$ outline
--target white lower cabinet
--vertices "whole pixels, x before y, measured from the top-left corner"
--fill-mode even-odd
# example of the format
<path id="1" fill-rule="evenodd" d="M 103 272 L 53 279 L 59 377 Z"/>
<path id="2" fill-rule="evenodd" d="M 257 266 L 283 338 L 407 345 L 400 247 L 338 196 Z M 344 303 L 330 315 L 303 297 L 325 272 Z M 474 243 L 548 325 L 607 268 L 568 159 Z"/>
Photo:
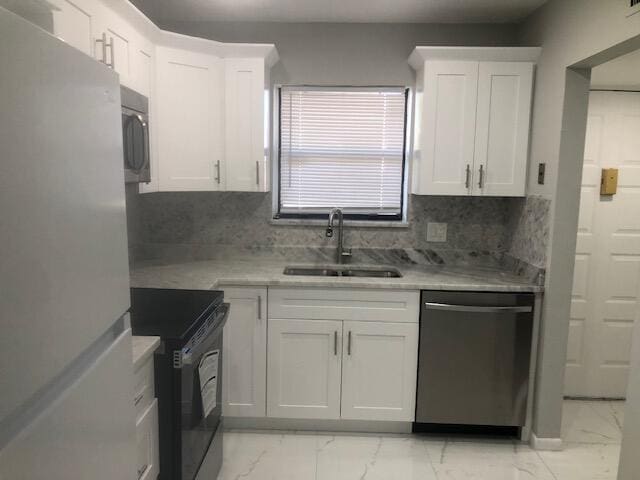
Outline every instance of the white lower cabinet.
<path id="1" fill-rule="evenodd" d="M 157 399 L 154 399 L 152 403 L 137 421 L 136 425 L 137 477 L 138 480 L 155 480 L 159 473 L 158 426 L 158 406 Z"/>
<path id="2" fill-rule="evenodd" d="M 223 407 L 223 416 L 265 417 L 266 413 L 266 389 L 267 301 L 267 288 L 224 288 L 225 301 L 231 305 L 229 318 L 224 328 L 223 341 L 224 356 L 223 389 L 224 394 Z"/>
<path id="3" fill-rule="evenodd" d="M 233 287 L 224 289 L 226 301 L 231 304 L 231 312 L 224 331 L 224 389 L 223 414 L 227 417 L 268 417 L 278 419 L 349 420 L 410 422 L 414 420 L 419 329 L 419 291 L 350 289 Z"/>
<path id="4" fill-rule="evenodd" d="M 418 323 L 397 323 L 345 321 L 343 328 L 344 343 L 343 348 L 341 419 L 361 420 L 413 421 L 414 420 L 417 365 Z"/>
<path id="5" fill-rule="evenodd" d="M 341 356 L 342 321 L 322 320 L 270 319 L 268 328 L 267 415 L 271 417 L 318 419 L 340 419 Z"/>

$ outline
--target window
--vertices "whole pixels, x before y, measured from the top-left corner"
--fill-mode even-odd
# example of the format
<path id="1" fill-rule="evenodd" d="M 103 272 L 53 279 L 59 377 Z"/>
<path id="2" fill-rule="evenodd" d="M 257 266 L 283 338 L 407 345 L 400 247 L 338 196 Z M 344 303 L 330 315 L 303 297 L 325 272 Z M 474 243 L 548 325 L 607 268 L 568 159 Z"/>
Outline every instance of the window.
<path id="1" fill-rule="evenodd" d="M 305 218 L 324 217 L 333 206 L 342 208 L 346 218 L 369 220 L 403 220 L 405 199 L 405 148 L 408 90 L 404 88 L 358 87 L 286 87 L 279 88 L 279 154 L 277 218 Z"/>

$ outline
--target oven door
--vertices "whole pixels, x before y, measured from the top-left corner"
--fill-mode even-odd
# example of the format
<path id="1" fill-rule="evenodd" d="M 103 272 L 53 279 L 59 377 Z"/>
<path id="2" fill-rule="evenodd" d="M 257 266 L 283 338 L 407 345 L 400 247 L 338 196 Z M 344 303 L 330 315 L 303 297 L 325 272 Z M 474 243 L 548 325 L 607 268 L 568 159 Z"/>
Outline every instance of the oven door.
<path id="1" fill-rule="evenodd" d="M 228 316 L 229 306 L 225 304 L 217 309 L 205 327 L 195 334 L 193 339 L 189 341 L 183 350 L 183 359 L 180 378 L 181 382 L 180 426 L 181 446 L 181 480 L 190 480 L 194 479 L 220 426 L 222 409 L 223 326 Z"/>
<path id="2" fill-rule="evenodd" d="M 125 179 L 125 183 L 129 183 L 150 182 L 150 176 L 149 128 L 147 115 L 122 107 L 122 116 L 123 148 Z"/>

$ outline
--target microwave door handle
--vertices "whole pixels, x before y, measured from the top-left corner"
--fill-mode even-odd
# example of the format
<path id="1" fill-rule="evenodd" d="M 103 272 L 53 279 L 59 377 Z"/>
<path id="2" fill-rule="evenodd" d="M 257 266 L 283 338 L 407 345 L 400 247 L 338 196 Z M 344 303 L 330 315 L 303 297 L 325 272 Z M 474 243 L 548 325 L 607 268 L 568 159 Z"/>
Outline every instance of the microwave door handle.
<path id="1" fill-rule="evenodd" d="M 146 168 L 149 164 L 150 160 L 149 137 L 148 124 L 144 120 L 144 118 L 140 115 L 136 115 L 137 118 L 141 125 L 143 132 L 143 151 L 144 167 Z"/>

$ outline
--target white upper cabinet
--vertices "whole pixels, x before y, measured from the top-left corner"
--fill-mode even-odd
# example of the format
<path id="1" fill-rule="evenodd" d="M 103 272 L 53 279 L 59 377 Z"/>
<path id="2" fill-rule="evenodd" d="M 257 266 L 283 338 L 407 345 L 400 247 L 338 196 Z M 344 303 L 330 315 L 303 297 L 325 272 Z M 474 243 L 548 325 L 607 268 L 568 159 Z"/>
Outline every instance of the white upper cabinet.
<path id="1" fill-rule="evenodd" d="M 273 44 L 229 44 L 162 31 L 126 0 L 50 0 L 53 22 L 53 34 L 117 72 L 122 84 L 148 97 L 150 112 L 151 182 L 140 185 L 140 193 L 163 191 L 246 191 L 265 192 L 270 190 L 269 137 L 270 104 L 269 99 L 269 70 L 279 59 Z"/>
<path id="2" fill-rule="evenodd" d="M 156 48 L 156 78 L 157 130 L 159 189 L 165 191 L 224 190 L 225 180 L 222 141 L 222 125 L 224 65 L 221 59 L 212 55 L 160 46 Z"/>
<path id="3" fill-rule="evenodd" d="M 265 116 L 267 106 L 265 100 L 265 62 L 263 58 L 227 58 L 225 62 L 225 155 L 228 180 L 226 186 L 227 191 L 268 191 L 269 185 L 265 142 L 268 120 Z"/>
<path id="4" fill-rule="evenodd" d="M 53 23 L 53 31 L 52 33 L 70 45 L 90 56 L 94 56 L 95 46 L 95 40 L 97 37 L 97 26 L 99 15 L 99 6 L 95 0 L 50 0 L 50 3 L 56 8 L 52 9 Z"/>
<path id="5" fill-rule="evenodd" d="M 414 194 L 429 195 L 525 196 L 531 100 L 534 65 L 541 49 L 528 47 L 417 47 L 408 60 L 417 71 L 417 75 L 412 184 Z"/>
<path id="6" fill-rule="evenodd" d="M 495 196 L 520 196 L 525 194 L 530 115 L 533 74 L 533 64 L 522 62 L 481 62 L 479 66 L 478 85 L 478 96 L 474 162 L 477 178 L 473 190 L 477 194 Z"/>
<path id="7" fill-rule="evenodd" d="M 473 165 L 478 76 L 478 62 L 459 62 L 429 61 L 424 64 L 422 93 L 421 97 L 422 107 L 418 112 L 422 117 L 420 121 L 422 128 L 415 140 L 419 143 L 414 165 L 414 193 L 438 195 L 468 195 L 471 179 L 471 170 Z"/>

